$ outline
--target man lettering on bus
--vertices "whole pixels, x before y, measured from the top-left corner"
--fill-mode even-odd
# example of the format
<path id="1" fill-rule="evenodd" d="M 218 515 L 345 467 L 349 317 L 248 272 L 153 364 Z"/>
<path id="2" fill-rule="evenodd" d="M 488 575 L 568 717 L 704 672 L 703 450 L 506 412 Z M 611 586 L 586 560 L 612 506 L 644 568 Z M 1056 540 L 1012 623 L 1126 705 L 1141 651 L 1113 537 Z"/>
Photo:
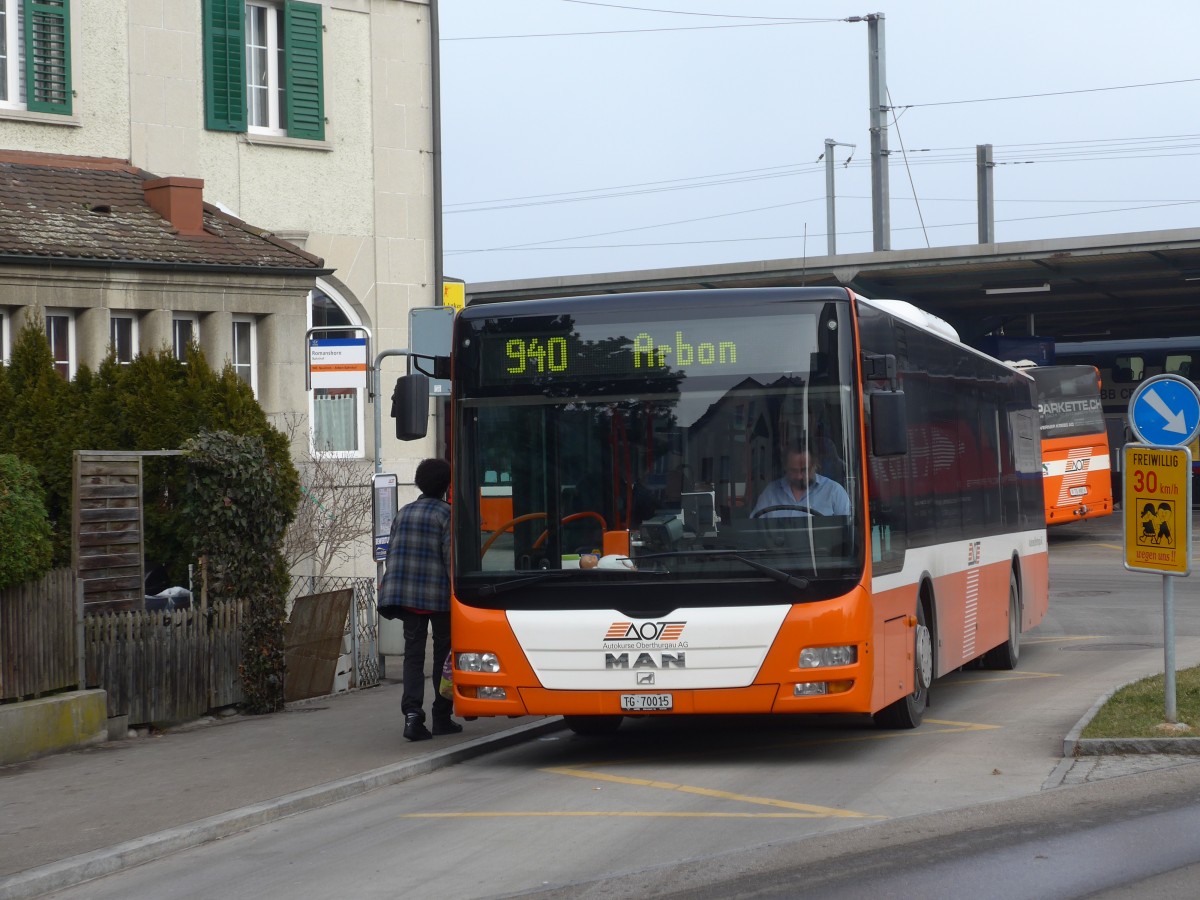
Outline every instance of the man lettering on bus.
<path id="1" fill-rule="evenodd" d="M 849 497 L 844 488 L 836 482 L 819 474 L 815 457 L 804 446 L 790 446 L 786 454 L 785 461 L 785 475 L 769 484 L 755 505 L 751 517 L 803 516 L 810 513 L 820 515 L 850 515 L 851 510 Z"/>

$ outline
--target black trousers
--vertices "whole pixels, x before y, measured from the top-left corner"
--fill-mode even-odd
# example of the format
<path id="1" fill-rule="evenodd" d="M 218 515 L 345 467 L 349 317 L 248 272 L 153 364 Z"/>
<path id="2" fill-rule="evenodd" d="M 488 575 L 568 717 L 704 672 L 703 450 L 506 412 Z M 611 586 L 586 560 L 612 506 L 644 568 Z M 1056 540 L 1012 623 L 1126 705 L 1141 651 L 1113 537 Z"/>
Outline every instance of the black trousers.
<path id="1" fill-rule="evenodd" d="M 404 633 L 403 693 L 401 702 L 402 712 L 406 717 L 411 713 L 419 713 L 422 722 L 426 720 L 423 710 L 427 637 L 431 625 L 433 637 L 432 683 L 433 688 L 432 714 L 434 721 L 449 718 L 453 711 L 453 700 L 442 697 L 438 690 L 443 664 L 450 651 L 450 612 L 422 614 L 405 610 L 402 614 Z"/>

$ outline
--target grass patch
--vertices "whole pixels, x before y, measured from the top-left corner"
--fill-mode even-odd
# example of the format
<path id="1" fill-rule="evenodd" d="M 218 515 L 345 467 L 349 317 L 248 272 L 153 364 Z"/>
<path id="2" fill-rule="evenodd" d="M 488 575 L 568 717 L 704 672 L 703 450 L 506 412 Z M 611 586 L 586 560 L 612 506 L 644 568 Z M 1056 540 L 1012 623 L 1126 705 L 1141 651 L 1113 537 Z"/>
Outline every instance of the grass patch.
<path id="1" fill-rule="evenodd" d="M 1152 676 L 1121 688 L 1115 693 L 1083 730 L 1081 738 L 1155 738 L 1192 735 L 1200 737 L 1200 667 L 1176 671 L 1176 721 L 1192 726 L 1192 731 L 1175 734 L 1161 730 L 1157 727 L 1164 724 L 1166 699 L 1163 675 Z"/>

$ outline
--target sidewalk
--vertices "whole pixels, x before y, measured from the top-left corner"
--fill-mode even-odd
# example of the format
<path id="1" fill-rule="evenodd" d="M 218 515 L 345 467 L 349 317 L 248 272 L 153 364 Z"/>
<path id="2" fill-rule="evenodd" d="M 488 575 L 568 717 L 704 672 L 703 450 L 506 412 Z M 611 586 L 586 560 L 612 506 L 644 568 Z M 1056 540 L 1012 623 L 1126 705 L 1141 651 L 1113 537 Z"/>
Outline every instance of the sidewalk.
<path id="1" fill-rule="evenodd" d="M 295 703 L 279 714 L 201 720 L 161 734 L 107 743 L 0 768 L 0 899 L 31 897 L 293 814 L 440 768 L 563 725 L 560 718 L 484 719 L 464 723 L 463 733 L 413 743 L 403 739 L 399 683 L 386 681 L 378 687 Z"/>

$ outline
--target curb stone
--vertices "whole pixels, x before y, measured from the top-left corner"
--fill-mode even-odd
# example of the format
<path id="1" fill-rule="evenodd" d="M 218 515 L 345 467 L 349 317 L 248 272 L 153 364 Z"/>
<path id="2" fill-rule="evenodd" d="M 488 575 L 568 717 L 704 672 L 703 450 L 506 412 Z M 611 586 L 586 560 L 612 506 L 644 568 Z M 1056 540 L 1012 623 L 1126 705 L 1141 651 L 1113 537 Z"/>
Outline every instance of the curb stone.
<path id="1" fill-rule="evenodd" d="M 1140 754 L 1200 755 L 1200 737 L 1136 738 L 1080 738 L 1081 733 L 1099 711 L 1118 690 L 1143 679 L 1139 678 L 1120 686 L 1102 696 L 1077 723 L 1066 736 L 1063 743 L 1063 756 L 1068 759 L 1089 756 Z"/>
<path id="2" fill-rule="evenodd" d="M 441 751 L 333 781 L 119 844 L 31 869 L 0 879 L 0 900 L 27 900 L 111 874 L 299 813 L 310 811 L 458 763 L 564 727 L 562 717 L 553 717 L 459 744 Z"/>

